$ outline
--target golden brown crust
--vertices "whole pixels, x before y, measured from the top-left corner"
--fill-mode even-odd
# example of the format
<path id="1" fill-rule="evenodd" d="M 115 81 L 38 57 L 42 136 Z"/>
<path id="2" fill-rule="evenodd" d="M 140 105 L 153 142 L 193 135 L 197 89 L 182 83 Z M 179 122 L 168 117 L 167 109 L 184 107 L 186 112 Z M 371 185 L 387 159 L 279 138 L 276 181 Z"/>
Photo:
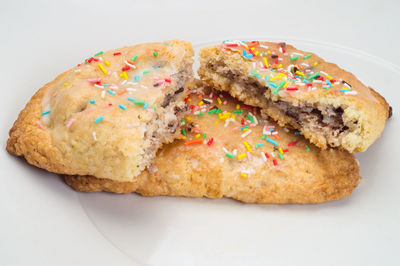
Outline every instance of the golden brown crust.
<path id="1" fill-rule="evenodd" d="M 162 142 L 171 142 L 174 135 L 158 130 L 165 128 L 170 121 L 176 126 L 179 122 L 173 107 L 179 105 L 178 100 L 171 105 L 160 108 L 167 94 L 174 94 L 192 74 L 193 51 L 190 42 L 171 41 L 167 43 L 153 43 L 141 44 L 104 52 L 88 63 L 83 63 L 60 75 L 37 92 L 22 110 L 9 133 L 10 137 L 7 142 L 7 152 L 17 156 L 24 156 L 29 163 L 52 172 L 63 174 L 94 174 L 100 177 L 116 179 L 122 181 L 131 179 L 146 167 L 148 159 L 155 154 Z M 129 100 L 127 96 L 148 102 L 148 109 Z M 146 138 L 145 132 L 151 128 L 158 133 Z M 135 62 L 126 63 L 134 56 L 138 56 Z M 100 116 L 104 119 L 99 123 L 93 122 Z M 128 65 L 135 65 L 126 71 L 122 69 Z M 136 81 L 135 75 L 140 76 L 140 80 Z M 48 110 L 52 113 L 41 115 Z M 163 139 L 157 142 L 161 135 Z M 100 63 L 105 70 L 101 70 Z"/>
<path id="2" fill-rule="evenodd" d="M 252 132 L 244 138 L 239 137 L 245 131 L 236 131 L 238 123 L 231 121 L 225 128 L 225 123 L 214 114 L 209 114 L 203 110 L 204 115 L 200 116 L 194 115 L 196 108 L 190 117 L 193 125 L 198 125 L 199 133 L 190 133 L 186 127 L 187 140 L 196 139 L 194 135 L 206 133 L 207 137 L 203 144 L 184 145 L 185 140 L 177 140 L 173 143 L 165 146 L 159 152 L 150 170 L 145 171 L 131 182 L 117 182 L 106 179 L 101 179 L 90 176 L 64 176 L 66 183 L 78 191 L 92 192 L 103 191 L 118 193 L 128 193 L 135 192 L 145 196 L 152 196 L 165 195 L 173 196 L 217 198 L 226 197 L 249 203 L 317 203 L 339 199 L 349 196 L 358 183 L 359 179 L 359 167 L 353 156 L 347 152 L 329 149 L 321 150 L 311 144 L 301 136 L 296 135 L 282 128 L 275 127 L 278 137 L 279 147 L 285 150 L 283 159 L 278 158 L 276 149 L 269 143 L 261 140 L 263 125 L 276 126 L 272 121 L 261 122 L 263 118 L 256 116 L 260 123 L 255 126 L 250 126 Z M 250 158 L 246 157 L 242 159 L 226 157 L 223 147 L 230 152 L 236 148 L 238 155 L 247 151 L 243 144 L 244 139 L 251 147 Z M 221 113 L 235 111 L 237 103 L 225 96 L 222 100 L 228 104 L 216 104 L 222 109 Z M 235 114 L 235 120 L 240 121 L 248 116 L 246 109 L 241 104 L 243 114 Z M 196 94 L 192 94 L 190 105 L 197 106 L 200 100 Z M 268 152 L 269 157 L 265 162 L 259 152 Z M 264 146 L 254 147 L 257 142 L 263 142 Z M 207 145 L 211 137 L 214 141 L 211 145 Z M 202 98 L 210 99 L 207 92 Z M 244 172 L 248 173 L 245 178 L 240 174 Z M 215 103 L 208 105 L 207 110 Z M 311 150 L 307 151 L 306 144 Z"/>
<path id="3" fill-rule="evenodd" d="M 251 94 L 245 95 L 237 82 L 216 72 L 211 66 L 225 65 L 225 69 L 233 69 L 237 76 L 247 77 L 257 83 L 264 84 L 261 74 L 266 73 L 266 69 L 258 66 L 262 61 L 261 57 L 246 59 L 239 53 L 240 49 L 232 51 L 221 46 L 216 46 L 204 48 L 200 51 L 201 66 L 198 72 L 201 78 L 211 86 L 221 89 L 228 89 L 231 94 L 249 104 L 258 106 L 264 109 L 267 114 L 279 121 L 281 125 L 289 124 L 300 130 L 308 139 L 319 147 L 324 149 L 331 145 L 328 139 L 305 127 L 268 102 L 268 100 L 279 101 L 284 101 L 296 106 L 300 103 L 304 103 L 310 106 L 332 106 L 336 108 L 340 106 L 345 111 L 344 116 L 349 123 L 357 122 L 358 126 L 355 131 L 340 137 L 334 147 L 340 147 L 351 152 L 358 152 L 365 151 L 380 135 L 384 128 L 386 119 L 389 117 L 390 107 L 383 97 L 362 83 L 351 73 L 342 69 L 335 64 L 327 62 L 314 54 L 299 50 L 290 45 L 285 45 L 286 55 L 278 51 L 280 44 L 267 42 L 261 44 L 267 46 L 272 52 L 279 56 L 281 66 L 276 73 L 280 72 L 288 74 L 287 67 L 296 65 L 302 67 L 301 63 L 305 63 L 311 71 L 328 74 L 323 78 L 341 82 L 332 82 L 337 84 L 330 88 L 327 84 L 323 90 L 321 83 L 313 83 L 313 89 L 300 82 L 288 86 L 300 88 L 295 92 L 291 92 L 281 89 L 276 95 L 267 90 L 265 94 L 266 99 L 261 99 L 260 95 Z M 290 60 L 289 58 L 297 53 L 311 56 L 305 59 Z M 340 90 L 344 88 L 342 80 L 352 85 L 348 95 Z M 261 73 L 258 77 L 253 76 L 248 73 Z M 267 75 L 276 75 L 275 72 L 268 73 Z M 271 60 L 270 56 L 265 57 Z M 312 65 L 317 62 L 317 66 Z"/>

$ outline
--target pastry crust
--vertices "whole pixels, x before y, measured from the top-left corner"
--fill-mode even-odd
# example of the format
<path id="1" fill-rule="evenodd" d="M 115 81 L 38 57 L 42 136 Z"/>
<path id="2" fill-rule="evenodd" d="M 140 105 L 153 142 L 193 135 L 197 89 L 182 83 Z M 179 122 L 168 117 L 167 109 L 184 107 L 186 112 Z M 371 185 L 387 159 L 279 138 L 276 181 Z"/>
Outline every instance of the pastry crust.
<path id="1" fill-rule="evenodd" d="M 156 196 L 163 195 L 174 196 L 219 198 L 226 197 L 249 203 L 319 203 L 348 197 L 359 182 L 359 167 L 354 157 L 348 152 L 331 149 L 322 150 L 311 144 L 302 136 L 279 126 L 264 115 L 260 115 L 258 111 L 233 99 L 225 93 L 219 94 L 193 89 L 186 100 L 192 112 L 186 119 L 185 130 L 186 138 L 164 146 L 159 152 L 151 167 L 129 182 L 120 182 L 88 176 L 64 176 L 66 184 L 79 191 L 91 192 L 104 191 L 118 193 L 128 193 L 135 192 L 145 196 Z M 268 139 L 278 142 L 277 147 L 261 137 L 266 131 Z M 193 140 L 200 142 L 188 145 Z M 281 159 L 279 155 L 281 149 L 283 154 Z M 265 152 L 269 158 L 264 157 Z M 257 115 L 252 114 L 256 111 Z"/>
<path id="2" fill-rule="evenodd" d="M 7 143 L 7 151 L 13 155 L 22 156 L 31 164 L 55 173 L 64 174 L 94 175 L 121 181 L 128 181 L 139 174 L 150 163 L 161 144 L 173 142 L 179 122 L 180 116 L 185 107 L 181 93 L 186 83 L 192 79 L 193 50 L 190 42 L 176 41 L 141 44 L 99 53 L 88 59 L 83 63 L 60 75 L 53 81 L 45 85 L 34 95 L 21 112 L 9 133 L 10 137 Z"/>
<path id="3" fill-rule="evenodd" d="M 250 105 L 261 107 L 263 111 L 275 119 L 281 126 L 289 124 L 302 132 L 304 136 L 317 146 L 324 149 L 331 147 L 344 149 L 350 152 L 363 152 L 382 134 L 386 120 L 390 115 L 390 108 L 385 99 L 372 89 L 366 86 L 351 73 L 342 69 L 335 64 L 327 62 L 315 54 L 299 50 L 290 45 L 282 43 L 262 42 L 248 42 L 244 44 L 238 41 L 234 41 L 215 46 L 203 48 L 200 52 L 200 61 L 201 65 L 198 72 L 204 82 L 219 89 L 229 89 L 229 93 Z"/>

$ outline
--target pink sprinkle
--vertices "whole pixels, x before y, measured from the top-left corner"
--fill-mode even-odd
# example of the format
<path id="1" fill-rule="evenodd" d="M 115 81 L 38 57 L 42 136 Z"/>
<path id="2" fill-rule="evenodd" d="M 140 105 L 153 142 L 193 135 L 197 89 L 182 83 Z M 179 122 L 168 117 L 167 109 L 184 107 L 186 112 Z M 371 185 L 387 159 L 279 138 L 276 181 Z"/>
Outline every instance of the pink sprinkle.
<path id="1" fill-rule="evenodd" d="M 248 152 L 246 152 L 248 160 L 252 159 L 251 158 L 250 152 L 246 151 Z"/>
<path id="2" fill-rule="evenodd" d="M 42 129 L 44 129 L 43 125 L 39 122 L 37 122 L 37 126 Z"/>
<path id="3" fill-rule="evenodd" d="M 225 106 L 227 103 L 226 99 L 223 103 Z"/>
<path id="4" fill-rule="evenodd" d="M 147 108 L 146 110 L 150 113 L 154 113 L 154 110 L 151 108 Z"/>
<path id="5" fill-rule="evenodd" d="M 71 120 L 70 118 L 70 120 L 66 126 L 68 129 L 76 120 L 72 118 Z"/>
<path id="6" fill-rule="evenodd" d="M 57 94 L 57 92 L 56 92 L 51 96 L 55 97 Z"/>
<path id="7" fill-rule="evenodd" d="M 235 132 L 236 131 L 240 128 L 237 127 L 235 127 L 231 130 Z"/>
<path id="8" fill-rule="evenodd" d="M 101 79 L 99 78 L 93 78 L 95 79 L 90 79 L 86 80 L 90 83 L 94 83 L 93 84 L 97 83 L 101 83 Z"/>

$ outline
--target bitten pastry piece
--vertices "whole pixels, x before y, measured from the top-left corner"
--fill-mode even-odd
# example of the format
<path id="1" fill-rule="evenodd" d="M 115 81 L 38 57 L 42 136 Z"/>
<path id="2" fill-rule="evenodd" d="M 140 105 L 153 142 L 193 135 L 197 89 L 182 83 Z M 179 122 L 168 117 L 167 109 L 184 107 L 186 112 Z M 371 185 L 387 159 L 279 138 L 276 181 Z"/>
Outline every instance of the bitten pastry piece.
<path id="1" fill-rule="evenodd" d="M 174 196 L 220 198 L 227 197 L 250 203 L 318 203 L 348 197 L 359 182 L 359 167 L 353 156 L 347 152 L 330 149 L 322 150 L 311 144 L 296 132 L 278 126 L 264 115 L 258 115 L 259 111 L 233 99 L 225 93 L 205 91 L 198 89 L 191 89 L 185 100 L 192 113 L 184 118 L 185 125 L 181 132 L 183 138 L 165 146 L 159 151 L 153 164 L 130 182 L 120 182 L 88 176 L 65 176 L 65 182 L 77 190 L 90 192 L 105 191 L 120 193 L 136 192 L 146 196 L 168 195 Z"/>
<path id="2" fill-rule="evenodd" d="M 72 69 L 62 74 L 39 90 L 21 112 L 10 133 L 7 149 L 10 153 L 19 156 L 24 156 L 29 163 L 52 172 L 64 174 L 91 175 L 121 181 L 128 181 L 140 174 L 153 159 L 158 148 L 164 143 L 172 142 L 185 107 L 182 94 L 185 84 L 192 79 L 193 50 L 190 43 L 179 41 L 141 44 L 104 52 L 99 52 Z"/>
<path id="3" fill-rule="evenodd" d="M 386 119 L 390 116 L 391 110 L 385 99 L 372 89 L 364 85 L 351 73 L 341 69 L 336 64 L 330 63 L 311 53 L 298 50 L 292 46 L 284 43 L 228 41 L 216 46 L 204 48 L 200 51 L 200 68 L 198 72 L 200 76 L 206 83 L 219 89 L 228 89 L 232 95 L 248 104 L 260 107 L 281 125 L 289 124 L 299 130 L 308 139 L 320 148 L 337 147 L 344 149 L 350 152 L 363 152 L 380 136 L 384 128 Z"/>

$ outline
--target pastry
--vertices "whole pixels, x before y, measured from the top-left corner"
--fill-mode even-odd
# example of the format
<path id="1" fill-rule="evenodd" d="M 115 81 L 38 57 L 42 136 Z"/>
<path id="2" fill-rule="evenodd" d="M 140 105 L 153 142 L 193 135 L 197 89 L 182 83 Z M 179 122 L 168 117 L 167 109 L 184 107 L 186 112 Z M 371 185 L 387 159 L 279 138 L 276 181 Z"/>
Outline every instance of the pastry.
<path id="1" fill-rule="evenodd" d="M 228 89 L 229 93 L 248 104 L 259 107 L 282 126 L 288 124 L 299 130 L 306 138 L 319 147 L 325 149 L 329 147 L 344 149 L 352 153 L 365 151 L 382 133 L 387 119 L 391 114 L 391 109 L 383 97 L 360 81 L 352 74 L 342 69 L 335 64 L 327 62 L 314 54 L 299 50 L 290 45 L 284 43 L 260 42 L 226 41 L 219 45 L 203 48 L 200 52 L 200 67 L 198 73 L 204 82 L 219 89 Z"/>
<path id="2" fill-rule="evenodd" d="M 42 87 L 31 99 L 22 111 L 10 131 L 6 149 L 12 154 L 24 157 L 31 164 L 55 173 L 75 175 L 89 175 L 121 181 L 129 181 L 140 174 L 151 162 L 160 146 L 164 143 L 172 142 L 186 108 L 182 98 L 185 84 L 192 79 L 193 50 L 190 42 L 176 41 L 140 44 L 110 51 L 97 53 L 75 67 L 58 76 L 55 80 Z"/>
<path id="3" fill-rule="evenodd" d="M 66 183 L 77 190 L 89 192 L 104 191 L 119 193 L 128 193 L 135 192 L 145 196 L 153 196 L 164 195 L 173 196 L 217 198 L 226 197 L 249 203 L 318 203 L 348 197 L 359 182 L 359 168 L 356 160 L 349 152 L 335 149 L 321 150 L 301 136 L 298 131 L 280 127 L 264 114 L 260 114 L 259 109 L 248 106 L 230 97 L 227 93 L 194 87 L 189 90 L 185 100 L 191 112 L 183 120 L 184 125 L 181 131 L 181 140 L 176 140 L 160 149 L 152 165 L 129 182 L 123 182 L 91 176 L 64 176 Z"/>

